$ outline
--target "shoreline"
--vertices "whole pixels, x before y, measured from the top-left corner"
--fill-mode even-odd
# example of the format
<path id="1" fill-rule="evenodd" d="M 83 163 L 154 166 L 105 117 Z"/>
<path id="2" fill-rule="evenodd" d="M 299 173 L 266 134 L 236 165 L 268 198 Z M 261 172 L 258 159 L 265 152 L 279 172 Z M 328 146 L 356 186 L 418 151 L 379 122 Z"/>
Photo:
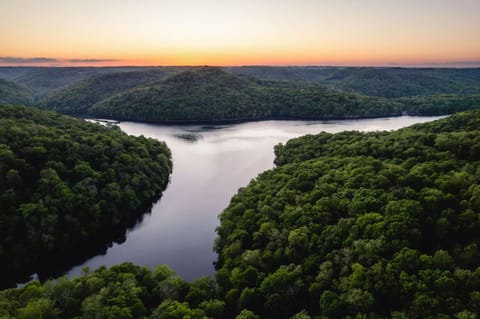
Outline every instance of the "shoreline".
<path id="1" fill-rule="evenodd" d="M 417 114 L 409 114 L 403 112 L 399 114 L 395 114 L 376 116 L 358 116 L 317 118 L 305 117 L 268 117 L 253 119 L 240 119 L 218 120 L 209 120 L 187 121 L 183 120 L 173 121 L 156 121 L 140 120 L 124 118 L 112 117 L 101 115 L 97 117 L 90 115 L 87 116 L 83 114 L 63 114 L 66 115 L 81 118 L 85 120 L 91 120 L 109 124 L 118 124 L 122 122 L 129 122 L 149 124 L 155 124 L 168 126 L 209 125 L 227 125 L 247 123 L 251 122 L 274 121 L 314 121 L 325 122 L 345 120 L 359 120 L 376 119 L 396 117 L 406 116 L 419 117 L 425 117 L 448 116 L 454 113 L 444 114 L 431 114 L 427 115 Z"/>

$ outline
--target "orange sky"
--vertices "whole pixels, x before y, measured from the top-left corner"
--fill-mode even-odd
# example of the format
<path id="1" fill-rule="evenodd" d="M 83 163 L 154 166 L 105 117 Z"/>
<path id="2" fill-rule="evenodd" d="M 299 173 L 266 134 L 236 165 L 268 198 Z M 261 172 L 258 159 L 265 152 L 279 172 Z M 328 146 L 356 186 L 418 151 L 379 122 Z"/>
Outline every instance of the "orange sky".
<path id="1" fill-rule="evenodd" d="M 210 65 L 427 65 L 480 66 L 480 0 L 224 0 L 81 0 L 0 0 L 0 65 Z"/>

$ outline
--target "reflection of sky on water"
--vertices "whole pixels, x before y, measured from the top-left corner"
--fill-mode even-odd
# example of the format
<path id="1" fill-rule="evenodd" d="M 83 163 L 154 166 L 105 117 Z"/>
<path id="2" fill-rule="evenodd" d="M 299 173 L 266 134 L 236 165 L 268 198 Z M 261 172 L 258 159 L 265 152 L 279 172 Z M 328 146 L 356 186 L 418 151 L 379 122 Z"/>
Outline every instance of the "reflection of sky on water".
<path id="1" fill-rule="evenodd" d="M 244 186 L 261 172 L 273 167 L 273 146 L 298 136 L 326 131 L 331 133 L 348 130 L 368 131 L 379 130 L 393 130 L 416 123 L 429 121 L 434 118 L 401 116 L 390 118 L 336 121 L 329 122 L 319 121 L 268 121 L 216 126 L 168 126 L 128 122 L 123 122 L 118 125 L 129 134 L 150 137 L 165 141 L 172 151 L 174 165 L 170 183 L 161 200 L 155 204 L 150 214 L 127 235 L 127 240 L 121 244 L 115 244 L 108 250 L 106 255 L 94 257 L 82 265 L 72 269 L 68 275 L 79 275 L 83 266 L 89 266 L 92 270 L 102 265 L 110 265 L 128 261 L 143 265 L 154 266 L 160 264 L 167 264 L 185 279 L 190 280 L 205 275 L 213 274 L 213 263 L 215 256 L 212 248 L 215 237 L 215 229 L 219 222 L 217 216 L 228 204 L 231 197 L 237 192 L 238 188 Z"/>

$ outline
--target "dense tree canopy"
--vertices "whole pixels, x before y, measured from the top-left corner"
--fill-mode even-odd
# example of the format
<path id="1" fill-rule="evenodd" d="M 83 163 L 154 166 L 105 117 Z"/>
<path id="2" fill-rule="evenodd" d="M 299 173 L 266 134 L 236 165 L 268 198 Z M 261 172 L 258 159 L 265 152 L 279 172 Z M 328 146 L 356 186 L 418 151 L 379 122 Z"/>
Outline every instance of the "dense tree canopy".
<path id="1" fill-rule="evenodd" d="M 32 92 L 27 88 L 13 82 L 1 79 L 0 80 L 0 104 L 17 104 L 15 105 L 21 104 L 28 105 L 32 103 L 31 96 Z"/>
<path id="2" fill-rule="evenodd" d="M 411 115 L 437 115 L 452 114 L 461 111 L 472 109 L 480 108 L 480 94 L 440 94 L 442 95 L 430 96 L 419 96 L 407 98 L 403 98 L 396 100 L 404 105 L 404 110 Z"/>
<path id="3" fill-rule="evenodd" d="M 40 103 L 40 107 L 53 110 L 57 110 L 64 113 L 77 114 L 86 114 L 89 108 L 99 101 L 131 88 L 143 85 L 147 83 L 157 81 L 170 73 L 161 69 L 153 69 L 149 70 L 139 70 L 107 73 L 91 77 L 73 84 L 73 85 L 50 92 Z"/>
<path id="4" fill-rule="evenodd" d="M 246 308 L 264 318 L 288 318 L 304 309 L 311 315 L 329 318 L 444 318 L 471 318 L 480 311 L 480 111 L 457 114 L 449 118 L 392 132 L 374 133 L 346 132 L 302 137 L 276 147 L 278 167 L 262 174 L 236 195 L 222 215 L 216 245 L 218 257 L 216 278 L 226 301 L 226 312 L 233 315 Z"/>
<path id="5" fill-rule="evenodd" d="M 206 277 L 188 284 L 163 265 L 151 270 L 128 264 L 105 268 L 71 279 L 62 278 L 41 284 L 36 280 L 20 288 L 0 291 L 0 318 L 229 318 L 244 319 L 273 318 L 373 318 L 438 318 L 474 319 L 480 310 L 480 110 L 474 110 L 429 123 L 416 125 L 393 132 L 345 132 L 337 134 L 323 133 L 301 137 L 275 147 L 277 167 L 263 173 L 235 195 L 221 216 L 215 248 L 218 253 L 216 280 Z M 2 200 L 12 200 L 26 188 L 24 178 L 35 171 L 25 163 L 45 161 L 43 128 L 54 129 L 58 136 L 73 134 L 77 139 L 57 142 L 55 150 L 99 132 L 98 140 L 119 138 L 125 147 L 141 142 L 146 151 L 136 146 L 134 154 L 145 151 L 157 154 L 157 162 L 169 164 L 164 144 L 142 139 L 132 139 L 113 128 L 104 128 L 54 114 L 19 108 L 0 108 L 1 121 L 10 121 L 8 127 L 22 124 L 23 136 L 18 128 L 0 135 L 15 135 L 18 145 L 35 133 L 38 139 L 29 140 L 29 147 L 0 147 Z M 31 204 L 23 205 L 21 217 L 12 210 L 0 223 L 2 236 L 9 226 L 5 222 L 30 217 L 43 232 L 35 240 L 49 244 L 48 226 L 60 219 L 66 228 L 73 218 L 51 217 L 49 209 L 55 212 L 58 202 L 65 208 L 73 203 L 63 201 L 71 180 L 78 180 L 67 199 L 78 193 L 83 196 L 92 192 L 91 179 L 85 182 L 83 173 L 97 170 L 97 163 L 108 163 L 105 154 L 95 154 L 96 161 L 88 168 L 84 162 L 47 164 L 40 174 L 34 204 L 37 210 L 30 210 Z M 35 235 L 34 229 L 21 226 L 25 236 Z M 110 141 L 109 148 L 122 149 L 122 143 Z M 118 178 L 126 176 L 135 181 L 127 167 Z M 91 178 L 102 181 L 103 172 Z M 83 219 L 75 226 L 83 229 Z M 18 164 L 28 167 L 23 170 L 17 169 Z M 78 126 L 82 127 L 82 135 L 77 133 Z M 84 225 L 92 225 L 89 218 Z"/>
<path id="6" fill-rule="evenodd" d="M 247 75 L 267 80 L 280 81 L 307 82 L 315 82 L 336 90 L 390 98 L 413 96 L 427 96 L 439 94 L 465 94 L 480 93 L 480 68 L 472 69 L 464 68 L 460 69 L 448 68 L 411 68 L 387 67 L 294 67 L 247 66 L 228 68 L 234 73 Z"/>
<path id="7" fill-rule="evenodd" d="M 143 214 L 166 186 L 171 172 L 170 152 L 164 143 L 142 137 L 132 137 L 122 132 L 116 127 L 107 127 L 49 112 L 22 107 L 1 106 L 0 114 L 0 282 L 4 284 L 35 271 L 40 273 L 58 261 L 51 256 L 60 255 L 64 258 L 71 254 L 79 254 L 79 248 L 90 250 L 99 245 L 104 245 L 125 232 L 125 228 Z"/>
<path id="8" fill-rule="evenodd" d="M 34 281 L 19 289 L 11 289 L 0 291 L 0 318 L 5 319 L 15 318 L 22 319 L 61 319 L 65 318 L 90 319 L 102 318 L 109 319 L 138 319 L 142 318 L 161 319 L 180 319 L 189 318 L 193 319 L 214 318 L 223 318 L 225 303 L 218 299 L 216 283 L 213 279 L 207 277 L 198 279 L 191 283 L 186 282 L 165 266 L 159 266 L 152 270 L 126 263 L 107 269 L 103 267 L 91 273 L 86 268 L 84 274 L 80 277 L 69 280 L 64 277 L 54 281 L 48 281 L 42 285 L 38 281 Z"/>
<path id="9" fill-rule="evenodd" d="M 294 66 L 285 67 L 263 66 L 246 66 L 244 67 L 229 67 L 224 69 L 236 74 L 247 75 L 258 79 L 270 81 L 284 81 L 301 83 L 310 82 L 317 83 L 336 90 L 390 98 L 413 96 L 427 96 L 439 94 L 465 94 L 480 93 L 480 68 L 412 68 L 390 67 L 326 67 L 308 66 L 304 67 Z M 0 67 L 0 78 L 14 81 L 35 91 L 36 95 L 43 95 L 60 88 L 64 87 L 66 92 L 84 80 L 92 79 L 104 74 L 118 74 L 120 79 L 125 71 L 132 71 L 139 72 L 155 70 L 159 72 L 158 81 L 162 76 L 162 72 L 173 74 L 188 70 L 188 67 L 71 67 L 64 68 L 58 67 Z"/>
<path id="10" fill-rule="evenodd" d="M 292 118 L 307 118 L 323 119 L 397 115 L 401 113 L 401 104 L 381 98 L 371 97 L 350 93 L 342 93 L 330 90 L 318 84 L 283 82 L 268 82 L 249 77 L 236 75 L 214 67 L 201 67 L 189 70 L 173 76 L 158 84 L 128 91 L 104 100 L 94 105 L 88 112 L 95 116 L 103 116 L 119 119 L 132 119 L 144 121 L 163 122 L 227 121 Z"/>
<path id="11" fill-rule="evenodd" d="M 8 80 L 9 97 L 1 89 L 5 84 L 0 81 L 0 100 L 9 103 L 20 103 L 57 111 L 67 114 L 110 117 L 116 119 L 135 120 L 155 122 L 206 122 L 239 121 L 265 119 L 323 119 L 392 116 L 404 113 L 416 115 L 448 114 L 479 107 L 480 81 L 480 69 L 394 68 L 348 67 L 273 67 L 252 66 L 223 68 L 213 67 L 150 67 L 58 68 L 24 67 L 20 68 L 0 67 L 0 79 Z"/>
<path id="12" fill-rule="evenodd" d="M 425 96 L 397 99 L 387 99 L 330 90 L 322 85 L 300 81 L 296 82 L 263 81 L 252 77 L 234 75 L 219 68 L 201 67 L 185 71 L 152 85 L 123 91 L 115 96 L 112 92 L 121 92 L 122 86 L 114 84 L 126 82 L 116 73 L 108 84 L 112 91 L 105 90 L 94 81 L 61 90 L 57 93 L 51 94 L 43 103 L 49 108 L 54 108 L 67 113 L 87 113 L 91 115 L 121 119 L 160 122 L 231 121 L 292 118 L 315 119 L 371 117 L 398 115 L 402 112 L 417 115 L 429 115 L 448 114 L 459 111 L 480 107 L 480 95 L 445 95 Z M 380 77 L 375 82 L 369 81 L 352 80 L 359 89 L 350 91 L 377 95 L 360 89 L 368 85 L 379 89 L 383 85 L 392 85 L 388 76 L 375 69 L 367 68 L 359 74 L 373 74 Z M 357 70 L 341 69 L 341 74 L 358 74 Z M 412 84 L 413 82 L 399 78 L 397 82 Z M 401 92 L 411 92 L 399 86 Z M 344 78 L 339 74 L 335 73 L 335 78 Z M 391 96 L 403 96 L 399 93 Z"/>
<path id="13" fill-rule="evenodd" d="M 8 67 L 6 68 L 0 68 L 0 77 L 2 77 L 4 71 L 7 71 L 7 77 L 19 84 L 20 84 L 29 88 L 34 92 L 34 97 L 41 97 L 53 90 L 72 85 L 86 79 L 103 74 L 132 70 L 132 68 L 118 67 L 120 68 L 96 67 L 42 67 L 20 68 L 15 68 L 15 70 Z"/>

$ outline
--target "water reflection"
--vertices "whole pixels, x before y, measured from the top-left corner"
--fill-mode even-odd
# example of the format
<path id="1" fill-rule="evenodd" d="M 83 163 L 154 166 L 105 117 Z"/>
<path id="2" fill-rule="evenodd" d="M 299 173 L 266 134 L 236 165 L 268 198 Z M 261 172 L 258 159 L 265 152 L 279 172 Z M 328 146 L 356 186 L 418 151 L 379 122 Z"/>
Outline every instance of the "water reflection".
<path id="1" fill-rule="evenodd" d="M 198 140 L 203 137 L 199 134 L 187 133 L 182 133 L 184 134 L 179 134 L 173 135 L 176 137 L 180 139 L 184 140 L 188 142 L 194 143 L 198 141 Z"/>

